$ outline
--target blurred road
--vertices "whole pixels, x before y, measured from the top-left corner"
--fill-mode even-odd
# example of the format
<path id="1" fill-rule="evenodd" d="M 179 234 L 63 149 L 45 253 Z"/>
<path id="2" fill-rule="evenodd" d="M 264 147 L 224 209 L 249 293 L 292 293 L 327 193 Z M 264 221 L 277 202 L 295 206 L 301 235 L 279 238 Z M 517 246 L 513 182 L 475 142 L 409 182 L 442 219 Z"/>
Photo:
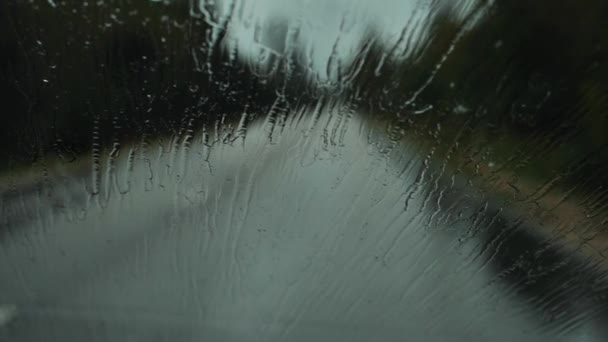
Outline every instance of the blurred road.
<path id="1" fill-rule="evenodd" d="M 209 143 L 201 132 L 155 144 L 121 147 L 120 152 L 104 155 L 93 173 L 54 184 L 51 197 L 37 193 L 21 194 L 4 201 L 4 210 L 13 224 L 0 241 L 0 301 L 2 312 L 0 339 L 10 341 L 371 341 L 435 340 L 550 341 L 602 341 L 607 337 L 603 324 L 580 309 L 572 320 L 552 325 L 530 306 L 530 301 L 516 293 L 483 250 L 487 245 L 475 230 L 482 226 L 514 224 L 489 211 L 477 219 L 466 195 L 450 200 L 445 185 L 426 181 L 430 172 L 424 159 L 400 143 L 385 155 L 379 152 L 391 144 L 378 138 L 384 134 L 356 117 L 328 111 L 319 116 L 292 117 L 284 127 L 273 129 L 268 122 L 249 128 L 246 135 L 230 143 Z M 93 189 L 98 195 L 87 195 Z"/>

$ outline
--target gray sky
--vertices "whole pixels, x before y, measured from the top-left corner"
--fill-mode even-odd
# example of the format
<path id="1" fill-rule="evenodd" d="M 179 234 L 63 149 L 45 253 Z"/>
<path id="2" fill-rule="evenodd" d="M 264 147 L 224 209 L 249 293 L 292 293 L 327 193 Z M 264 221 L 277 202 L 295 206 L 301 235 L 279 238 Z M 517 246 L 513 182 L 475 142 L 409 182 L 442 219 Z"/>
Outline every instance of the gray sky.
<path id="1" fill-rule="evenodd" d="M 264 51 L 277 45 L 276 37 L 282 38 L 271 24 L 278 22 L 287 22 L 289 30 L 299 29 L 300 37 L 296 44 L 303 46 L 307 56 L 309 56 L 312 70 L 322 80 L 330 79 L 332 75 L 328 75 L 328 61 L 332 59 L 347 64 L 354 54 L 367 30 L 374 29 L 375 35 L 387 45 L 392 46 L 398 39 L 405 26 L 409 23 L 408 34 L 416 38 L 411 41 L 418 41 L 425 32 L 420 23 L 429 13 L 428 1 L 402 0 L 385 0 L 380 2 L 363 0 L 336 0 L 332 1 L 314 0 L 263 0 L 251 1 L 236 0 L 237 18 L 231 21 L 227 42 L 232 46 L 236 44 L 242 57 L 254 60 Z M 222 2 L 222 5 L 230 4 L 230 0 Z M 223 11 L 230 6 L 220 6 Z"/>
<path id="2" fill-rule="evenodd" d="M 313 73 L 322 80 L 332 80 L 335 75 L 327 63 L 339 61 L 346 66 L 354 55 L 362 39 L 369 30 L 374 30 L 374 36 L 386 46 L 392 47 L 399 41 L 397 52 L 402 53 L 407 47 L 410 52 L 428 35 L 429 16 L 440 1 L 424 0 L 382 0 L 378 1 L 360 0 L 229 0 L 219 0 L 216 7 L 223 14 L 234 4 L 236 14 L 229 26 L 229 33 L 225 42 L 231 47 L 237 47 L 241 58 L 245 58 L 254 63 L 260 63 L 259 55 L 274 50 L 280 55 L 283 43 L 276 41 L 283 39 L 280 29 L 271 25 L 278 22 L 288 22 L 288 30 L 298 29 L 301 35 L 295 43 L 305 50 Z M 458 9 L 454 14 L 461 18 L 470 12 L 477 0 L 455 0 L 451 5 Z"/>

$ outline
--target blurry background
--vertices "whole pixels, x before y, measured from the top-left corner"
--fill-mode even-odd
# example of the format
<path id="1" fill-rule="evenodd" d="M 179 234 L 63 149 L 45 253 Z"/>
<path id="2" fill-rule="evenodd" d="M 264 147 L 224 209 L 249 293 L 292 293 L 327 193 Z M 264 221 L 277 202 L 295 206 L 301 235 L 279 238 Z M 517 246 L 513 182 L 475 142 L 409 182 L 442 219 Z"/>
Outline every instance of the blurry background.
<path id="1" fill-rule="evenodd" d="M 484 262 L 469 267 L 473 275 L 491 268 L 489 279 L 472 286 L 472 294 L 485 283 L 507 288 L 507 298 L 528 303 L 521 312 L 541 319 L 528 333 L 518 322 L 511 328 L 534 340 L 585 330 L 589 321 L 594 332 L 605 324 L 608 193 L 605 185 L 608 173 L 608 26 L 603 24 L 608 4 L 601 0 L 575 1 L 450 1 L 432 0 L 338 1 L 302 0 L 218 1 L 172 0 L 59 1 L 9 0 L 0 4 L 0 131 L 0 237 L 4 237 L 5 264 L 25 269 L 42 284 L 49 277 L 33 266 L 14 264 L 22 258 L 12 234 L 23 234 L 25 227 L 39 227 L 44 234 L 59 235 L 65 219 L 99 209 L 100 225 L 143 226 L 138 220 L 131 220 L 122 201 L 127 197 L 141 207 L 153 189 L 220 184 L 231 177 L 215 180 L 198 169 L 242 171 L 247 184 L 267 184 L 269 197 L 275 188 L 287 189 L 295 174 L 308 174 L 286 161 L 266 160 L 285 172 L 251 174 L 243 155 L 220 152 L 215 166 L 212 153 L 261 139 L 280 151 L 293 143 L 293 162 L 316 143 L 342 166 L 335 166 L 336 174 L 358 173 L 353 155 L 367 155 L 363 170 L 395 170 L 402 182 L 390 185 L 403 196 L 392 198 L 407 215 L 418 212 L 409 205 L 414 200 L 422 216 L 402 225 L 450 230 L 447 246 L 471 240 Z M 36 288 L 24 296 L 5 292 L 3 302 L 32 305 L 39 300 Z M 157 212 L 179 212 L 177 200 L 157 200 Z M 392 218 L 394 204 L 386 199 L 374 209 Z M 188 211 L 176 221 L 196 226 L 196 215 Z M 0 280 L 8 289 L 15 280 L 7 269 Z M 304 141 L 292 137 L 304 127 L 312 131 Z M 323 183 L 322 177 L 311 177 L 301 189 Z M 359 147 L 348 135 L 358 131 L 365 143 Z M 265 149 L 244 149 L 249 155 L 262 158 Z M 316 217 L 319 209 L 302 204 L 298 207 Z M 336 202 L 352 202 L 354 194 L 335 196 Z M 161 182 L 158 176 L 165 168 L 177 170 Z M 344 184 L 352 189 L 365 182 L 362 177 Z M 333 187 L 324 195 L 310 195 L 323 201 L 335 193 Z M 429 294 L 433 305 L 442 305 L 441 295 Z M 42 238 L 40 250 L 56 248 Z M 451 333 L 466 338 L 469 327 Z M 83 240 L 104 239 L 102 235 L 84 235 Z M 74 247 L 67 258 L 79 258 L 78 248 Z M 333 177 L 332 166 L 326 165 L 325 177 Z M 301 196 L 299 187 L 284 195 Z M 281 211 L 281 201 L 267 211 Z M 272 174 L 277 183 L 263 183 Z M 489 308 L 476 306 L 482 315 Z M 252 193 L 265 193 L 259 185 Z M 414 262 L 404 258 L 402 267 Z M 288 223 L 270 220 L 274 226 Z M 375 222 L 376 230 L 387 224 Z"/>

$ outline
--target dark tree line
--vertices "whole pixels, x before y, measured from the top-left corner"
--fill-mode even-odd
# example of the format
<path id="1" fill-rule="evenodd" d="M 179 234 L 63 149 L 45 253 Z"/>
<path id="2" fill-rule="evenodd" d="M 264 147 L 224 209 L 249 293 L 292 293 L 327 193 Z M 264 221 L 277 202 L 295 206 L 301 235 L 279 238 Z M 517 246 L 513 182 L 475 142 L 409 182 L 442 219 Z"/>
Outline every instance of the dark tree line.
<path id="1" fill-rule="evenodd" d="M 106 3 L 75 1 L 56 1 L 55 8 L 46 2 L 11 1 L 2 3 L 0 37 L 0 94 L 4 108 L 0 121 L 0 148 L 2 168 L 12 165 L 27 164 L 46 153 L 75 156 L 90 151 L 92 136 L 99 135 L 103 142 L 115 139 L 134 139 L 145 132 L 152 135 L 173 134 L 186 124 L 200 125 L 222 119 L 229 123 L 245 110 L 249 110 L 252 120 L 275 103 L 279 89 L 284 102 L 308 97 L 311 89 L 302 66 L 285 58 L 271 57 L 280 71 L 260 77 L 255 65 L 233 57 L 233 52 L 221 47 L 226 27 L 212 27 L 187 1 L 169 2 L 153 2 L 146 0 L 126 0 Z"/>
<path id="2" fill-rule="evenodd" d="M 353 100 L 374 114 L 382 114 L 410 135 L 424 134 L 442 124 L 441 137 L 449 142 L 464 129 L 467 133 L 461 140 L 462 149 L 484 146 L 491 149 L 498 165 L 539 182 L 558 177 L 590 187 L 606 184 L 608 171 L 608 26 L 603 24 L 603 17 L 608 11 L 608 3 L 599 0 L 581 1 L 547 1 L 499 0 L 492 3 L 481 1 L 467 18 L 459 18 L 454 13 L 459 9 L 448 6 L 439 8 L 430 26 L 429 38 L 405 57 L 393 52 L 393 47 L 380 44 L 372 34 L 362 42 L 360 60 L 362 64 L 351 85 Z"/>

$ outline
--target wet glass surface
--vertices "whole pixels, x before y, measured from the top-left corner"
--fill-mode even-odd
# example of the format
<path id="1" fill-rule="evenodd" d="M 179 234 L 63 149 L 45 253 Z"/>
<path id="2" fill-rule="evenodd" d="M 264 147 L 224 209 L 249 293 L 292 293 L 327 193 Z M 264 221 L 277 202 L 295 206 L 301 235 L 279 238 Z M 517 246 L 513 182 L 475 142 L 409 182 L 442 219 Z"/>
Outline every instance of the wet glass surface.
<path id="1" fill-rule="evenodd" d="M 327 1 L 315 0 L 190 0 L 42 1 L 10 0 L 0 3 L 0 311 L 1 341 L 519 341 L 604 341 L 608 339 L 608 235 L 607 145 L 608 139 L 608 26 L 603 24 L 608 5 L 604 1 L 442 0 Z"/>

